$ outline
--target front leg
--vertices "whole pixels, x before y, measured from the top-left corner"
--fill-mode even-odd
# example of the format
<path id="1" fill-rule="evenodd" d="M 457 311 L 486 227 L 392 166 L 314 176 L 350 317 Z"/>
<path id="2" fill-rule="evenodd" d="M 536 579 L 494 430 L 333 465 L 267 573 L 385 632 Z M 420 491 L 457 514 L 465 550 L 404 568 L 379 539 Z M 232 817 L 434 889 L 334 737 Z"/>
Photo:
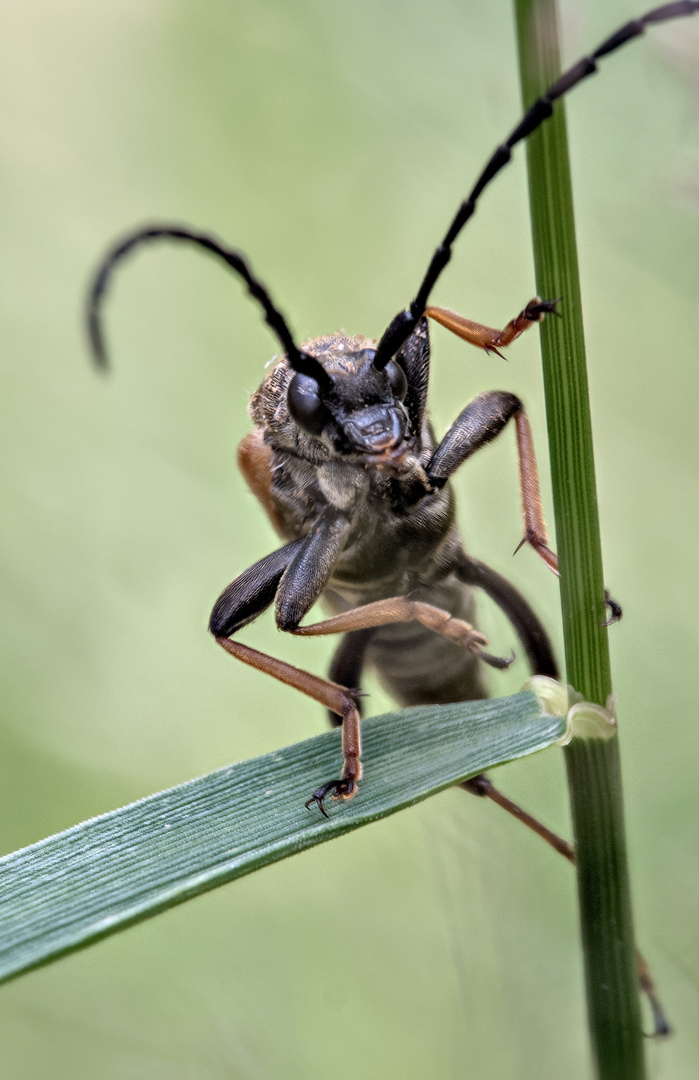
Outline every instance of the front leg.
<path id="1" fill-rule="evenodd" d="M 326 584 L 338 555 L 345 543 L 350 526 L 348 518 L 332 508 L 328 508 L 318 518 L 310 535 L 292 542 L 248 569 L 226 588 L 215 604 L 210 621 L 210 629 L 220 646 L 231 655 L 297 689 L 323 704 L 341 718 L 344 766 L 340 778 L 323 785 L 308 802 L 315 801 L 323 811 L 322 800 L 331 790 L 336 797 L 349 798 L 354 794 L 361 775 L 360 724 L 355 692 L 231 639 L 231 635 L 256 618 L 275 600 L 276 623 L 280 629 L 293 632 L 316 601 Z"/>
<path id="2" fill-rule="evenodd" d="M 293 631 L 298 636 L 318 636 L 342 633 L 346 634 L 330 671 L 336 676 L 341 673 L 344 681 L 347 676 L 356 684 L 361 674 L 365 650 L 376 628 L 396 623 L 416 621 L 453 642 L 457 642 L 494 667 L 502 669 L 508 667 L 515 655 L 505 659 L 495 657 L 484 651 L 487 639 L 469 624 L 434 605 L 404 596 L 395 596 L 355 608 L 308 626 L 299 627 Z M 340 781 L 331 781 L 321 786 L 306 803 L 307 808 L 314 802 L 325 815 L 323 803 L 329 792 L 335 797 L 351 797 L 355 784 L 346 792 L 341 785 L 349 780 L 347 750 L 345 750 L 345 770 Z M 343 750 L 345 746 L 345 735 L 354 735 L 354 729 L 349 727 L 349 719 L 356 723 L 357 745 L 359 737 L 359 714 L 356 700 L 358 690 L 355 694 L 355 710 L 351 718 L 343 719 Z"/>
<path id="3" fill-rule="evenodd" d="M 499 435 L 510 419 L 515 421 L 519 466 L 519 477 L 524 525 L 524 535 L 520 544 L 529 543 L 550 569 L 558 575 L 558 558 L 550 547 L 541 502 L 539 482 L 531 429 L 520 399 L 507 392 L 493 391 L 479 395 L 465 407 L 450 428 L 435 451 L 426 471 L 429 483 L 435 488 L 441 488 L 464 461 Z"/>
<path id="4" fill-rule="evenodd" d="M 436 321 L 469 343 L 483 349 L 487 354 L 492 351 L 505 360 L 499 349 L 509 345 L 534 324 L 542 321 L 545 315 L 552 313 L 561 316 L 556 310 L 557 300 L 547 301 L 535 296 L 519 314 L 500 330 L 475 322 L 449 310 L 437 307 L 427 307 L 424 314 Z"/>

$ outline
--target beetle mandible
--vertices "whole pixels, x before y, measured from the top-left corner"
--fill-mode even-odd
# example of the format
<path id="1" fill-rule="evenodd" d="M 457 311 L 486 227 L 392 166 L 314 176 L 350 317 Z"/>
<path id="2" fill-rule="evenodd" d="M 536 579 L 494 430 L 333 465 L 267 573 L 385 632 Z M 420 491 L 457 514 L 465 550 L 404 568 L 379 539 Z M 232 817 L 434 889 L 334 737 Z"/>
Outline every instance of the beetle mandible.
<path id="1" fill-rule="evenodd" d="M 534 673 L 557 676 L 556 664 L 546 632 L 528 603 L 508 581 L 464 550 L 455 521 L 454 498 L 448 481 L 461 464 L 515 421 L 525 542 L 557 573 L 558 561 L 547 540 L 530 427 L 522 403 L 515 395 L 498 390 L 482 394 L 465 406 L 442 439 L 437 439 L 425 409 L 430 362 L 429 317 L 473 345 L 497 353 L 535 323 L 556 312 L 557 300 L 535 298 L 500 331 L 430 304 L 431 293 L 450 259 L 455 241 L 474 212 L 480 195 L 511 158 L 512 150 L 552 114 L 554 102 L 596 71 L 598 60 L 644 32 L 645 26 L 696 12 L 699 0 L 680 0 L 655 9 L 621 27 L 592 52 L 568 69 L 527 111 L 506 140 L 495 149 L 438 246 L 413 301 L 393 319 L 377 342 L 336 332 L 297 346 L 285 319 L 243 255 L 209 235 L 184 226 L 151 225 L 131 233 L 107 254 L 92 282 L 88 307 L 89 336 L 98 365 L 107 365 L 100 320 L 101 304 L 116 264 L 137 246 L 160 238 L 183 242 L 210 252 L 241 277 L 282 347 L 283 356 L 270 370 L 249 403 L 255 429 L 240 444 L 238 461 L 247 482 L 285 544 L 239 575 L 215 601 L 209 629 L 226 652 L 322 702 L 342 729 L 343 766 L 339 776 L 323 782 L 307 801 L 325 813 L 325 798 L 353 798 L 361 776 L 359 689 L 364 665 L 372 664 L 400 704 L 444 703 L 487 696 L 479 666 L 506 667 L 510 662 L 487 653 L 487 640 L 474 626 L 473 587 L 483 589 L 505 612 L 519 637 Z M 296 635 L 344 634 L 325 680 L 242 644 L 232 637 L 274 603 L 277 627 Z M 303 619 L 320 597 L 334 614 L 320 623 L 301 627 Z"/>

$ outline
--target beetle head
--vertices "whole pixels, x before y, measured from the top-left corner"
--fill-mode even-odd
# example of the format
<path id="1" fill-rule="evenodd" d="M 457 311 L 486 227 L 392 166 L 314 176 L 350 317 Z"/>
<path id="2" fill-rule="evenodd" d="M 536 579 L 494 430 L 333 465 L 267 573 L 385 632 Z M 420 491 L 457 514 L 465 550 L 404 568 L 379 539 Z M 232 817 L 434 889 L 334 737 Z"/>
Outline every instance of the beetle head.
<path id="1" fill-rule="evenodd" d="M 304 343 L 303 352 L 316 360 L 318 367 L 313 373 L 293 371 L 285 361 L 275 367 L 251 402 L 253 417 L 267 429 L 278 444 L 288 443 L 293 438 L 295 449 L 311 461 L 338 458 L 356 464 L 399 471 L 415 442 L 409 415 L 403 403 L 409 388 L 405 372 L 397 361 L 391 360 L 381 371 L 374 363 L 375 350 L 373 341 L 336 334 Z M 276 400 L 273 417 L 263 401 L 271 392 Z M 285 409 L 280 409 L 281 399 L 285 402 Z"/>

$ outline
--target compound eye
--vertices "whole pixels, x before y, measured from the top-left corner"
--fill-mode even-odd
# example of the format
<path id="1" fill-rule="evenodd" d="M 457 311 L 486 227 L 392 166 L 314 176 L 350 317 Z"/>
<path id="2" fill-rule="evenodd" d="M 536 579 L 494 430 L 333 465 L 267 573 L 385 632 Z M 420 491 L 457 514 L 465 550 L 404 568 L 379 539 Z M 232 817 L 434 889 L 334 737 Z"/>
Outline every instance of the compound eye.
<path id="1" fill-rule="evenodd" d="M 408 385 L 406 376 L 402 367 L 394 360 L 390 360 L 385 369 L 392 390 L 394 395 L 399 401 L 403 401 L 407 395 Z"/>
<path id="2" fill-rule="evenodd" d="M 330 418 L 330 413 L 320 398 L 318 382 L 310 376 L 300 373 L 296 373 L 289 384 L 287 395 L 287 404 L 290 415 L 296 424 L 305 432 L 319 437 Z"/>

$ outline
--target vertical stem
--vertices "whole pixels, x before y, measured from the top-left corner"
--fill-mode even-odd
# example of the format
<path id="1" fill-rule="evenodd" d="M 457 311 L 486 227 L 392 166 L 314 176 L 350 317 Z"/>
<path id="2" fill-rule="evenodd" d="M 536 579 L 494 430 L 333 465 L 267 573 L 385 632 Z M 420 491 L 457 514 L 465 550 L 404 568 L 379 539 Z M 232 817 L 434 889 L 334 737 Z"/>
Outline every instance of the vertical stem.
<path id="1" fill-rule="evenodd" d="M 604 589 L 582 317 L 564 107 L 559 100 L 551 118 L 528 139 L 527 154 L 537 290 L 545 298 L 561 297 L 561 319 L 547 318 L 542 326 L 542 351 L 557 539 L 561 573 L 561 597 L 568 682 L 588 701 L 605 705 L 612 689 L 604 603 Z M 641 1080 L 645 1075 L 623 815 L 618 737 L 606 741 L 575 738 L 565 751 L 577 856 L 577 873 L 589 1019 L 595 1062 L 600 1080 Z M 515 0 L 522 93 L 526 108 L 560 75 L 556 0 Z"/>

